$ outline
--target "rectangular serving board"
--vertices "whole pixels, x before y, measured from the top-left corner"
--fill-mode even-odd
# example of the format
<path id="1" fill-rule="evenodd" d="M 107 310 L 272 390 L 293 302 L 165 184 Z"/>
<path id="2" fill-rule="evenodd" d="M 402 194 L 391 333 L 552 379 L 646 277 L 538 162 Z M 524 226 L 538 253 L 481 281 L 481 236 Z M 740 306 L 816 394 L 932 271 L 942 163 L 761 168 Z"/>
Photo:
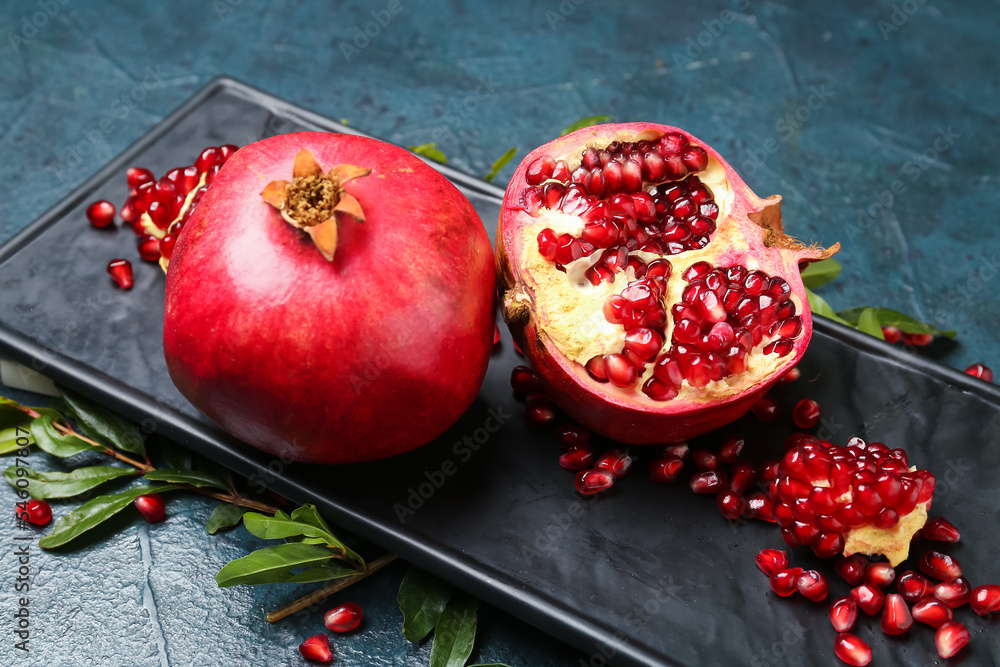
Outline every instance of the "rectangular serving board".
<path id="1" fill-rule="evenodd" d="M 637 448 L 638 470 L 598 497 L 584 498 L 575 493 L 572 474 L 558 467 L 554 434 L 527 429 L 509 383 L 510 369 L 520 361 L 505 330 L 476 403 L 446 435 L 420 450 L 384 462 L 337 467 L 298 464 L 270 457 L 226 435 L 179 395 L 168 377 L 161 347 L 164 278 L 158 267 L 137 261 L 134 236 L 128 228 L 100 231 L 85 224 L 84 208 L 99 197 L 121 204 L 127 195 L 124 171 L 137 164 L 159 173 L 192 160 L 205 145 L 244 144 L 271 135 L 304 129 L 359 133 L 230 78 L 214 79 L 114 160 L 0 248 L 0 352 L 100 402 L 295 501 L 315 503 L 331 520 L 580 649 L 587 657 L 580 664 L 621 666 L 753 664 L 838 665 L 825 605 L 775 597 L 753 560 L 759 548 L 784 546 L 773 524 L 723 520 L 712 499 L 691 494 L 686 484 L 659 486 L 644 477 L 650 454 Z M 939 479 L 933 514 L 948 515 L 962 530 L 962 542 L 946 549 L 960 560 L 973 584 L 999 582 L 997 512 L 1000 502 L 1000 392 L 993 386 L 820 318 L 799 381 L 772 391 L 787 414 L 800 397 L 816 398 L 824 408 L 824 436 L 840 444 L 856 434 L 907 448 L 912 462 L 932 470 Z M 883 636 L 875 619 L 861 619 L 859 634 L 873 645 L 877 665 L 924 665 L 933 649 L 932 631 L 915 627 L 903 641 Z M 746 435 L 751 456 L 761 459 L 780 455 L 791 422 L 785 418 L 764 425 L 750 416 L 724 430 Z M 434 164 L 470 198 L 492 236 L 503 190 L 449 168 Z M 979 665 L 1000 660 L 1000 634 L 966 610 L 959 616 L 973 628 L 972 654 Z M 135 287 L 126 293 L 114 287 L 103 269 L 111 257 L 133 258 Z M 794 557 L 801 565 L 833 571 L 807 551 Z M 692 444 L 717 447 L 722 432 Z M 846 593 L 844 582 L 832 581 L 834 594 Z"/>

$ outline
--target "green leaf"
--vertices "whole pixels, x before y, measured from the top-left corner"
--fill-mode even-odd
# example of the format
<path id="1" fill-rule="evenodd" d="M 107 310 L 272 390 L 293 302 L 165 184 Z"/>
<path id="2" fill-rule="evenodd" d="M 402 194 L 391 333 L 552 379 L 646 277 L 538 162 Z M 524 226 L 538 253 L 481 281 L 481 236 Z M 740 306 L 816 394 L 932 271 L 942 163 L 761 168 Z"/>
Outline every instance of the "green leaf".
<path id="1" fill-rule="evenodd" d="M 829 259 L 809 264 L 801 273 L 804 285 L 810 289 L 815 289 L 837 278 L 841 272 L 842 268 L 839 262 L 833 259 Z"/>
<path id="2" fill-rule="evenodd" d="M 164 467 L 169 468 L 189 470 L 193 469 L 193 457 L 191 451 L 173 442 L 165 442 L 160 448 L 160 452 L 164 463 Z"/>
<path id="3" fill-rule="evenodd" d="M 288 582 L 295 583 L 304 583 L 332 579 L 357 574 L 357 570 L 331 565 L 332 558 L 337 557 L 337 553 L 326 546 L 296 543 L 288 543 L 266 547 L 225 565 L 215 577 L 219 588 L 243 584 L 264 584 Z M 293 571 L 302 567 L 311 568 L 299 573 Z"/>
<path id="4" fill-rule="evenodd" d="M 566 127 L 561 131 L 560 136 L 564 136 L 577 130 L 597 124 L 611 121 L 612 117 L 609 115 L 595 115 L 583 118 L 572 124 Z"/>
<path id="5" fill-rule="evenodd" d="M 28 414 L 6 403 L 0 403 L 0 455 L 10 453 L 31 445 L 35 442 L 29 431 L 32 419 Z M 23 441 L 26 437 L 28 442 L 24 444 L 18 444 L 19 437 Z"/>
<path id="6" fill-rule="evenodd" d="M 492 182 L 498 173 L 514 156 L 517 152 L 518 149 L 515 147 L 508 150 L 494 162 L 489 173 L 483 178 L 487 182 Z"/>
<path id="7" fill-rule="evenodd" d="M 143 439 L 135 425 L 113 412 L 65 388 L 59 387 L 61 396 L 75 419 L 86 430 L 85 434 L 107 443 L 119 450 L 145 457 L 145 448 Z"/>
<path id="8" fill-rule="evenodd" d="M 102 466 L 81 467 L 67 473 L 59 472 L 38 472 L 26 467 L 11 466 L 4 471 L 4 476 L 12 487 L 16 488 L 16 481 L 22 477 L 28 480 L 27 490 L 32 498 L 41 499 L 73 497 L 114 479 L 139 474 L 133 469 L 120 467 Z M 18 476 L 18 470 L 27 471 Z"/>
<path id="9" fill-rule="evenodd" d="M 243 517 L 244 509 L 230 503 L 220 502 L 213 510 L 206 523 L 206 529 L 209 534 L 214 534 L 220 531 L 229 529 L 239 524 Z"/>
<path id="10" fill-rule="evenodd" d="M 39 417 L 31 422 L 30 429 L 32 437 L 41 449 L 51 455 L 62 458 L 66 458 L 85 451 L 102 451 L 102 447 L 97 447 L 86 442 L 73 435 L 64 435 L 55 428 L 52 416 L 47 414 Z"/>
<path id="11" fill-rule="evenodd" d="M 405 638 L 413 643 L 423 639 L 434 629 L 454 591 L 452 586 L 415 567 L 411 567 L 404 576 L 397 595 L 397 602 L 403 614 L 403 633 Z"/>
<path id="12" fill-rule="evenodd" d="M 429 143 L 425 144 L 406 147 L 412 152 L 425 157 L 433 161 L 443 164 L 447 164 L 447 158 L 445 154 L 436 148 L 437 143 Z"/>
<path id="13" fill-rule="evenodd" d="M 881 329 L 881 325 L 873 308 L 866 308 L 861 312 L 857 326 L 858 330 L 884 340 L 884 335 Z"/>
<path id="14" fill-rule="evenodd" d="M 149 486 L 141 485 L 117 494 L 102 496 L 90 500 L 59 520 L 51 534 L 41 538 L 38 543 L 40 547 L 47 549 L 63 545 L 114 516 L 131 504 L 137 496 L 172 491 L 178 488 L 172 485 Z"/>
<path id="15" fill-rule="evenodd" d="M 903 313 L 886 308 L 872 308 L 880 324 L 886 326 L 894 326 L 904 333 L 913 334 L 927 334 L 938 335 L 950 338 L 954 338 L 957 332 L 953 330 L 942 331 L 928 324 L 919 321 Z M 861 313 L 869 308 L 863 307 L 855 307 L 838 313 L 844 320 L 853 325 L 859 322 Z"/>
<path id="16" fill-rule="evenodd" d="M 230 491 L 226 482 L 215 475 L 204 471 L 169 468 L 156 470 L 145 474 L 145 480 L 183 484 L 188 484 L 199 488 L 212 487 L 225 491 Z"/>
<path id="17" fill-rule="evenodd" d="M 824 299 L 807 288 L 806 290 L 810 308 L 812 313 L 838 322 L 849 326 L 853 326 L 848 322 L 841 318 Z"/>
<path id="18" fill-rule="evenodd" d="M 301 536 L 309 538 L 320 538 L 329 546 L 342 552 L 342 556 L 364 566 L 364 560 L 336 537 L 313 505 L 305 505 L 293 511 L 291 516 L 279 511 L 273 517 L 255 512 L 247 512 L 244 516 L 244 525 L 251 534 L 264 539 L 283 539 Z"/>
<path id="19" fill-rule="evenodd" d="M 477 626 L 477 613 L 479 600 L 465 593 L 460 593 L 449 601 L 436 626 L 429 663 L 430 667 L 464 667 L 473 650 Z"/>
<path id="20" fill-rule="evenodd" d="M 467 666 L 470 667 L 511 667 L 505 664 L 499 663 L 490 663 L 488 664 L 479 664 Z"/>

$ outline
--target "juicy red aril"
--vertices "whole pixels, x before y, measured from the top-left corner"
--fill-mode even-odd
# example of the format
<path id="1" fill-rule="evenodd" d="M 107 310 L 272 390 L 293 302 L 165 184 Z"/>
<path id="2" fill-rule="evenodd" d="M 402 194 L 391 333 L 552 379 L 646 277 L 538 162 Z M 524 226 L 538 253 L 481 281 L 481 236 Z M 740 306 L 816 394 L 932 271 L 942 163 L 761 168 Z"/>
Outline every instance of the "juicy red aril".
<path id="1" fill-rule="evenodd" d="M 812 601 L 820 601 L 826 598 L 829 590 L 829 586 L 826 577 L 821 573 L 815 570 L 808 570 L 801 573 L 797 579 L 797 589 L 803 596 Z"/>
<path id="2" fill-rule="evenodd" d="M 617 448 L 608 451 L 597 460 L 594 467 L 609 471 L 616 479 L 625 476 L 631 469 L 634 460 L 625 452 Z"/>
<path id="3" fill-rule="evenodd" d="M 718 456 L 719 460 L 725 463 L 733 463 L 738 460 L 745 445 L 745 439 L 737 435 L 730 434 L 725 437 L 719 451 Z"/>
<path id="4" fill-rule="evenodd" d="M 929 345 L 933 342 L 934 336 L 931 334 L 911 334 L 903 332 L 901 335 L 902 341 L 906 344 L 914 346 L 925 346 Z"/>
<path id="5" fill-rule="evenodd" d="M 919 561 L 920 570 L 929 577 L 943 581 L 948 581 L 962 576 L 962 569 L 959 563 L 952 556 L 931 550 L 922 555 Z"/>
<path id="6" fill-rule="evenodd" d="M 874 562 L 869 564 L 864 573 L 864 582 L 882 589 L 887 588 L 895 579 L 895 570 L 889 563 L 879 562 Z"/>
<path id="7" fill-rule="evenodd" d="M 566 469 L 574 471 L 581 471 L 586 470 L 592 467 L 594 458 L 593 452 L 589 444 L 580 444 L 572 446 L 558 458 L 560 466 Z"/>
<path id="8" fill-rule="evenodd" d="M 220 158 L 223 163 L 229 159 L 239 148 L 238 146 L 231 144 L 227 144 L 219 147 L 219 154 Z"/>
<path id="9" fill-rule="evenodd" d="M 929 580 L 917 573 L 912 571 L 907 571 L 900 575 L 897 584 L 897 591 L 909 602 L 915 602 L 933 594 L 934 586 Z"/>
<path id="10" fill-rule="evenodd" d="M 854 667 L 863 667 L 869 664 L 872 659 L 872 651 L 869 645 L 854 634 L 847 632 L 841 632 L 836 636 L 834 644 L 834 653 L 843 662 Z"/>
<path id="11" fill-rule="evenodd" d="M 857 617 L 857 604 L 854 598 L 850 596 L 844 596 L 834 601 L 830 608 L 829 615 L 832 624 L 837 633 L 849 631 L 855 624 Z"/>
<path id="12" fill-rule="evenodd" d="M 886 598 L 881 620 L 881 626 L 884 633 L 891 635 L 897 635 L 905 633 L 912 625 L 914 620 L 906 602 L 899 594 L 888 594 Z"/>
<path id="13" fill-rule="evenodd" d="M 787 553 L 783 550 L 769 549 L 764 549 L 757 554 L 755 561 L 763 573 L 770 577 L 770 576 L 787 568 L 789 561 Z"/>
<path id="14" fill-rule="evenodd" d="M 159 242 L 159 251 L 163 257 L 169 260 L 172 255 L 172 252 L 176 242 L 177 237 L 175 233 L 167 233 Z"/>
<path id="15" fill-rule="evenodd" d="M 961 623 L 952 621 L 945 623 L 939 627 L 935 635 L 935 645 L 939 655 L 946 659 L 952 657 L 960 651 L 970 641 L 970 634 L 967 628 Z"/>
<path id="16" fill-rule="evenodd" d="M 527 170 L 526 177 L 527 182 L 531 185 L 537 185 L 541 184 L 552 177 L 556 166 L 556 160 L 550 156 L 546 155 L 540 157 L 530 164 Z"/>
<path id="17" fill-rule="evenodd" d="M 850 590 L 850 593 L 857 603 L 860 609 L 869 615 L 875 615 L 883 608 L 885 601 L 885 595 L 876 587 L 867 584 L 863 584 Z"/>
<path id="18" fill-rule="evenodd" d="M 567 448 L 576 445 L 584 445 L 589 442 L 590 434 L 589 430 L 578 424 L 563 424 L 557 431 L 556 436 L 561 445 Z"/>
<path id="19" fill-rule="evenodd" d="M 922 530 L 923 537 L 929 540 L 953 543 L 957 543 L 960 539 L 960 534 L 956 527 L 943 517 L 934 517 L 927 521 Z"/>
<path id="20" fill-rule="evenodd" d="M 770 586 L 773 591 L 780 596 L 787 597 L 793 594 L 798 590 L 797 585 L 799 576 L 803 572 L 802 568 L 790 568 L 775 573 L 770 576 L 769 581 Z"/>
<path id="21" fill-rule="evenodd" d="M 811 547 L 815 555 L 824 559 L 833 557 L 843 552 L 846 541 L 843 535 L 839 533 L 834 532 L 822 535 L 818 541 Z"/>
<path id="22" fill-rule="evenodd" d="M 676 480 L 682 471 L 684 463 L 679 457 L 669 456 L 662 459 L 656 460 L 650 465 L 648 473 L 651 481 L 668 483 Z"/>
<path id="23" fill-rule="evenodd" d="M 145 235 L 137 244 L 138 253 L 144 261 L 156 262 L 161 258 L 160 250 L 160 241 L 154 236 L 150 235 Z"/>
<path id="24" fill-rule="evenodd" d="M 967 580 L 962 577 L 957 578 L 937 585 L 934 589 L 934 597 L 941 601 L 951 608 L 957 608 L 969 602 L 971 595 L 971 588 Z"/>
<path id="25" fill-rule="evenodd" d="M 774 421 L 781 414 L 780 406 L 770 395 L 766 394 L 757 401 L 752 408 L 754 415 L 762 422 Z"/>
<path id="26" fill-rule="evenodd" d="M 535 405 L 533 406 L 528 406 L 525 412 L 524 417 L 526 424 L 533 427 L 543 427 L 548 426 L 555 422 L 556 418 L 556 414 L 553 408 L 548 405 Z"/>
<path id="27" fill-rule="evenodd" d="M 965 372 L 970 375 L 984 380 L 988 382 L 993 382 L 994 376 L 992 370 L 984 364 L 976 363 L 965 369 Z"/>
<path id="28" fill-rule="evenodd" d="M 127 183 L 130 190 L 137 190 L 141 185 L 155 181 L 155 177 L 151 171 L 147 169 L 138 167 L 132 167 L 127 170 L 126 175 Z"/>
<path id="29" fill-rule="evenodd" d="M 954 613 L 951 608 L 939 600 L 931 597 L 920 600 L 913 605 L 911 612 L 913 619 L 930 626 L 936 628 L 954 619 Z"/>
<path id="30" fill-rule="evenodd" d="M 606 470 L 598 469 L 594 468 L 589 470 L 582 471 L 578 473 L 575 479 L 575 485 L 578 492 L 585 495 L 592 495 L 606 490 L 614 484 L 614 476 Z"/>
<path id="31" fill-rule="evenodd" d="M 692 459 L 698 469 L 703 470 L 718 470 L 721 465 L 717 456 L 708 450 L 700 449 L 692 452 Z"/>
<path id="32" fill-rule="evenodd" d="M 716 500 L 717 506 L 725 519 L 734 520 L 742 516 L 746 509 L 747 505 L 745 497 L 740 493 L 736 491 L 728 491 L 717 495 Z"/>
<path id="33" fill-rule="evenodd" d="M 319 662 L 327 663 L 333 661 L 333 656 L 329 641 L 329 637 L 324 634 L 319 634 L 305 640 L 299 647 L 299 651 L 303 658 Z"/>
<path id="34" fill-rule="evenodd" d="M 115 259 L 108 263 L 107 270 L 108 273 L 120 288 L 124 290 L 130 290 L 134 283 L 132 268 L 130 261 L 126 259 Z"/>
<path id="35" fill-rule="evenodd" d="M 353 630 L 358 627 L 362 619 L 362 610 L 357 604 L 349 602 L 328 611 L 324 614 L 324 623 L 328 629 L 340 633 L 345 633 Z"/>
<path id="36" fill-rule="evenodd" d="M 774 507 L 772 501 L 766 494 L 761 492 L 750 495 L 747 499 L 746 517 L 750 518 L 757 519 L 773 523 L 775 522 L 774 515 Z"/>
<path id="37" fill-rule="evenodd" d="M 214 166 L 222 163 L 223 159 L 220 149 L 216 147 L 209 147 L 204 149 L 196 160 L 194 166 L 201 172 L 207 172 Z"/>
<path id="38" fill-rule="evenodd" d="M 157 494 L 147 494 L 136 497 L 134 501 L 134 505 L 144 519 L 149 522 L 157 522 L 161 520 L 165 517 L 165 504 L 161 496 Z"/>
<path id="39" fill-rule="evenodd" d="M 787 384 L 793 382 L 798 379 L 801 375 L 801 371 L 798 367 L 794 367 L 786 372 L 775 384 Z"/>
<path id="40" fill-rule="evenodd" d="M 86 216 L 91 225 L 98 228 L 105 228 L 113 223 L 116 211 L 115 207 L 112 203 L 105 200 L 99 200 L 89 205 L 86 210 Z"/>
<path id="41" fill-rule="evenodd" d="M 46 525 L 52 520 L 52 513 L 50 505 L 44 500 L 30 499 L 25 502 L 16 504 L 16 518 L 21 521 L 26 521 L 35 525 L 42 526 Z"/>
<path id="42" fill-rule="evenodd" d="M 1000 610 L 1000 585 L 985 585 L 974 588 L 970 596 L 970 606 L 977 615 L 984 616 Z"/>
<path id="43" fill-rule="evenodd" d="M 731 490 L 742 493 L 746 493 L 757 479 L 756 471 L 753 465 L 745 462 L 734 464 L 731 474 Z"/>
<path id="44" fill-rule="evenodd" d="M 690 487 L 695 493 L 708 494 L 717 494 L 725 491 L 728 485 L 724 472 L 708 470 L 694 474 L 689 483 Z"/>
<path id="45" fill-rule="evenodd" d="M 539 388 L 538 377 L 530 367 L 520 365 L 513 368 L 511 374 L 511 385 L 514 391 L 520 393 L 528 393 L 535 391 Z"/>
<path id="46" fill-rule="evenodd" d="M 792 419 L 796 426 L 803 429 L 810 429 L 814 427 L 818 424 L 821 417 L 821 410 L 820 406 L 817 402 L 810 399 L 803 399 L 793 408 Z"/>

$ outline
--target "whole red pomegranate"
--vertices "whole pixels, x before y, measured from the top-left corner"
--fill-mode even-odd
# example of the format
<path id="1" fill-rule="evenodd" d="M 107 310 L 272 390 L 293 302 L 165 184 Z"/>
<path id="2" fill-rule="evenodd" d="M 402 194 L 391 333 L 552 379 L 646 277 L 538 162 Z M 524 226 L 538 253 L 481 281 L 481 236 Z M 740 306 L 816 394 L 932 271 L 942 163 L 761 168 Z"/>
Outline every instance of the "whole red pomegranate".
<path id="1" fill-rule="evenodd" d="M 504 318 L 558 405 L 585 426 L 624 443 L 638 444 L 682 441 L 737 419 L 803 355 L 813 329 L 799 266 L 832 255 L 838 248 L 807 247 L 782 233 L 779 196 L 759 199 L 715 150 L 682 130 L 663 125 L 634 123 L 600 125 L 579 130 L 532 151 L 515 172 L 504 199 L 497 237 L 497 260 Z"/>
<path id="2" fill-rule="evenodd" d="M 265 451 L 304 462 L 341 463 L 380 459 L 416 448 L 441 435 L 470 406 L 484 378 L 493 339 L 495 281 L 490 241 L 472 205 L 446 178 L 403 149 L 372 139 L 340 134 L 296 133 L 267 139 L 242 148 L 226 161 L 176 241 L 167 272 L 163 346 L 171 378 L 183 395 L 229 433 Z"/>

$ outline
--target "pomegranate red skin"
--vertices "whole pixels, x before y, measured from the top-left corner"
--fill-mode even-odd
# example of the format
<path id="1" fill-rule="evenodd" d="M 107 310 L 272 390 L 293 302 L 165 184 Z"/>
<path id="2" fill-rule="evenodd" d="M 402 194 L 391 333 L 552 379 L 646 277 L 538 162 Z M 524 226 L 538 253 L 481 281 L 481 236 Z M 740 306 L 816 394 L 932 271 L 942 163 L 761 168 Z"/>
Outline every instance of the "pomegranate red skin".
<path id="1" fill-rule="evenodd" d="M 489 238 L 472 205 L 448 180 L 403 149 L 370 138 L 324 133 L 296 133 L 266 139 L 240 149 L 224 164 L 174 247 L 166 283 L 164 350 L 171 379 L 189 401 L 232 435 L 267 452 L 302 462 L 345 463 L 382 459 L 422 446 L 445 432 L 472 403 L 483 381 L 493 340 L 495 275 Z M 342 163 L 372 168 L 370 176 L 350 181 L 345 189 L 361 203 L 366 222 L 341 221 L 335 258 L 329 263 L 307 236 L 287 223 L 259 195 L 271 180 L 291 180 L 294 159 L 302 148 L 311 151 L 324 170 Z"/>
<path id="2" fill-rule="evenodd" d="M 782 363 L 781 370 L 737 394 L 716 400 L 698 403 L 676 399 L 654 406 L 640 405 L 608 385 L 595 382 L 581 364 L 571 362 L 558 351 L 549 349 L 550 341 L 539 329 L 536 320 L 503 296 L 521 284 L 520 267 L 516 266 L 522 245 L 517 217 L 523 211 L 518 200 L 527 183 L 528 166 L 542 155 L 559 155 L 578 148 L 581 152 L 588 141 L 637 140 L 640 136 L 678 133 L 702 148 L 722 166 L 735 194 L 731 217 L 752 216 L 767 226 L 775 225 L 780 230 L 780 196 L 762 199 L 755 194 L 718 152 L 686 131 L 670 126 L 648 123 L 603 124 L 580 129 L 540 147 L 528 154 L 515 172 L 506 191 L 497 231 L 497 272 L 504 316 L 515 342 L 530 361 L 552 398 L 570 416 L 592 430 L 626 444 L 656 444 L 681 441 L 698 436 L 732 422 L 744 415 L 804 354 L 812 333 L 812 322 L 797 264 L 829 257 L 839 249 L 839 243 L 825 251 L 815 247 L 786 250 L 783 258 L 772 257 L 775 266 L 783 267 L 782 276 L 801 299 L 803 306 L 801 313 L 802 330 L 793 350 Z M 770 250 L 763 241 L 768 236 L 762 233 L 760 239 L 753 240 L 749 249 L 718 258 L 720 265 L 728 259 L 740 264 L 752 251 L 763 257 Z"/>

